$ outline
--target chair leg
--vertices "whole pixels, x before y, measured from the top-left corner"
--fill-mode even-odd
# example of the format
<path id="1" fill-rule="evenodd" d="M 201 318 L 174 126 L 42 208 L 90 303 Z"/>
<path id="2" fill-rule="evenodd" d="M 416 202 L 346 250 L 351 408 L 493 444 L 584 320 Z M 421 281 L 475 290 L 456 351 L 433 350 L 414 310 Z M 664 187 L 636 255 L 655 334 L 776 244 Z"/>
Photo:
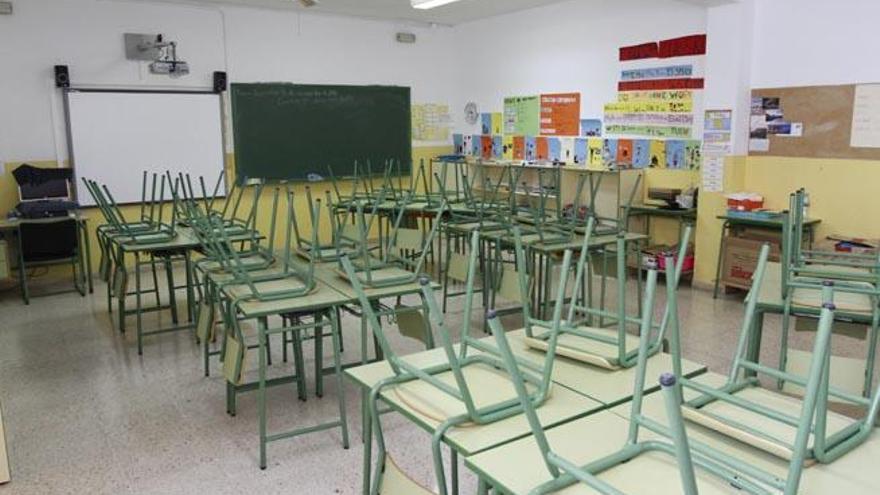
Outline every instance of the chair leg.
<path id="1" fill-rule="evenodd" d="M 164 258 L 163 262 L 165 267 L 168 287 L 169 302 L 173 324 L 178 324 L 178 312 L 177 310 L 175 289 L 173 273 L 173 265 L 170 256 Z"/>
<path id="2" fill-rule="evenodd" d="M 315 368 L 315 390 L 316 396 L 320 398 L 323 397 L 323 346 L 324 330 L 323 326 L 316 326 L 314 329 L 314 346 Z M 317 319 L 322 318 L 316 314 L 315 318 Z"/>

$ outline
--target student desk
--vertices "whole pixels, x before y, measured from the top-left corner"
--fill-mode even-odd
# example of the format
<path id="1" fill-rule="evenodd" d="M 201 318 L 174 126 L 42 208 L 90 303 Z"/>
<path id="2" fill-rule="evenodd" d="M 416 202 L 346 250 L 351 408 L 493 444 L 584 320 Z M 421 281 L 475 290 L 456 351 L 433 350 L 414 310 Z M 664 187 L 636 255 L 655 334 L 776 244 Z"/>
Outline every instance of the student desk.
<path id="1" fill-rule="evenodd" d="M 464 413 L 463 404 L 455 400 L 424 382 L 417 380 L 386 388 L 381 394 L 382 401 L 430 435 L 437 428 L 444 418 Z M 521 414 L 486 425 L 451 428 L 444 436 L 443 440 L 452 450 L 452 493 L 457 493 L 457 455 L 468 456 L 530 434 L 530 427 L 524 415 Z M 605 405 L 557 384 L 553 384 L 549 397 L 537 414 L 541 424 L 548 427 L 602 410 Z M 483 366 L 467 366 L 465 372 L 472 394 L 478 405 L 514 398 L 515 392 L 504 374 L 497 370 L 490 370 Z M 385 360 L 346 370 L 346 374 L 362 389 L 362 398 L 368 397 L 370 389 L 381 380 L 392 376 L 391 368 Z M 362 407 L 364 446 L 364 491 L 368 491 L 372 468 L 372 425 L 367 407 Z M 421 368 L 432 366 L 447 361 L 443 349 L 433 349 L 407 356 L 403 359 Z M 436 375 L 442 379 L 451 379 L 451 372 Z"/>
<path id="2" fill-rule="evenodd" d="M 90 249 L 91 251 L 90 241 L 88 233 L 88 217 L 77 213 L 65 216 L 33 219 L 13 218 L 0 219 L 0 235 L 7 238 L 7 234 L 15 235 L 18 258 L 19 282 L 22 298 L 26 305 L 30 302 L 27 285 L 27 270 L 23 269 L 24 263 L 21 242 L 20 225 L 24 223 L 37 224 L 52 223 L 76 219 L 78 227 L 78 240 L 80 252 L 80 269 L 86 276 L 89 293 L 93 293 L 93 282 Z"/>
<path id="3" fill-rule="evenodd" d="M 767 262 L 761 286 L 757 289 L 756 325 L 752 340 L 749 344 L 749 360 L 756 360 L 761 346 L 763 325 L 766 314 L 784 314 L 785 308 L 782 293 L 782 265 L 777 262 Z M 868 326 L 872 325 L 873 312 L 874 308 L 869 295 L 838 293 L 835 297 L 836 308 L 835 315 L 835 321 L 847 321 Z M 791 314 L 795 316 L 799 315 L 809 315 L 817 318 L 822 310 L 817 306 L 810 306 L 799 304 L 797 294 L 815 295 L 814 300 L 820 300 L 820 289 L 795 289 L 791 307 Z"/>
<path id="4" fill-rule="evenodd" d="M 539 418 L 545 427 L 588 416 L 632 399 L 635 368 L 625 369 L 613 372 L 559 357 L 554 360 L 552 380 L 555 384 L 552 395 L 538 411 Z M 450 398 L 430 385 L 419 380 L 387 388 L 381 395 L 384 402 L 426 431 L 433 432 L 439 423 L 437 417 L 446 417 L 464 412 L 461 403 Z M 468 456 L 531 434 L 528 422 L 522 414 L 499 422 L 477 427 L 453 428 L 444 438 L 444 442 L 457 454 Z M 515 397 L 511 388 L 505 374 L 501 377 L 475 376 L 473 393 L 474 399 L 492 401 Z M 346 374 L 365 392 L 381 380 L 392 376 L 390 366 L 383 361 L 347 370 Z M 511 348 L 516 356 L 532 361 L 542 362 L 545 354 L 528 348 L 523 340 L 524 329 L 507 333 Z M 446 358 L 442 348 L 408 355 L 403 359 L 419 367 L 428 367 L 445 362 Z M 657 376 L 672 369 L 670 358 L 665 354 L 657 354 L 648 360 L 648 376 Z M 696 376 L 706 371 L 705 367 L 685 360 L 683 370 L 687 376 Z M 365 465 L 370 466 L 369 442 L 365 442 Z M 649 382 L 648 391 L 660 389 L 658 384 Z M 364 417 L 365 435 L 369 435 L 369 420 Z M 494 344 L 493 337 L 487 337 L 480 340 Z"/>
<path id="5" fill-rule="evenodd" d="M 126 328 L 125 321 L 127 315 L 136 314 L 138 355 L 143 355 L 143 336 L 173 332 L 193 328 L 195 316 L 194 303 L 195 305 L 192 265 L 192 252 L 202 246 L 192 228 L 178 225 L 175 229 L 175 237 L 167 241 L 151 243 L 138 243 L 126 242 L 122 236 L 109 236 L 108 241 L 112 244 L 109 248 L 117 253 L 115 258 L 116 266 L 110 268 L 114 275 L 114 286 L 118 275 L 123 279 L 116 291 L 119 329 L 124 333 Z M 169 287 L 169 304 L 144 307 L 142 302 L 144 291 L 142 286 L 140 266 L 150 262 L 141 260 L 141 256 L 178 256 L 183 258 L 185 266 L 185 285 Z M 142 317 L 144 312 L 157 311 L 170 308 L 173 323 L 170 327 L 147 331 L 143 329 Z M 175 291 L 181 288 L 186 290 L 187 324 L 178 324 Z M 134 256 L 135 291 L 131 293 L 127 292 L 128 270 L 125 261 L 127 255 Z M 248 242 L 255 239 L 250 233 L 244 233 L 230 236 L 231 242 Z M 129 295 L 135 295 L 135 309 L 126 309 L 126 300 Z M 112 311 L 112 291 L 108 290 L 108 310 Z M 169 281 L 173 286 L 173 277 L 170 277 L 170 268 L 166 267 L 169 273 Z"/>
<path id="6" fill-rule="evenodd" d="M 317 425 L 271 434 L 267 433 L 266 387 L 301 382 L 302 370 L 296 370 L 294 374 L 267 379 L 267 342 L 270 335 L 285 332 L 290 330 L 283 325 L 273 328 L 269 327 L 269 317 L 289 313 L 314 313 L 315 323 L 301 326 L 312 326 L 318 333 L 326 323 L 323 319 L 328 317 L 333 337 L 334 353 L 338 357 L 340 328 L 338 308 L 350 301 L 348 297 L 324 283 L 318 281 L 314 290 L 307 295 L 265 302 L 245 300 L 237 304 L 233 310 L 237 310 L 238 314 L 233 314 L 232 318 L 257 319 L 258 349 L 258 380 L 254 382 L 233 384 L 226 380 L 227 412 L 234 416 L 236 412 L 236 394 L 257 389 L 257 401 L 259 421 L 260 461 L 261 470 L 267 467 L 267 443 L 322 430 L 340 427 L 342 431 L 344 448 L 348 447 L 347 427 L 342 382 L 341 364 L 338 358 L 333 363 L 338 382 L 339 419 Z M 243 294 L 249 293 L 249 287 L 242 285 L 233 285 L 222 288 L 225 297 L 231 300 Z M 267 282 L 271 285 L 273 290 L 283 289 L 284 284 L 290 284 L 292 288 L 301 282 L 290 280 Z"/>
<path id="7" fill-rule="evenodd" d="M 783 228 L 783 220 L 781 215 L 768 218 L 741 217 L 741 216 L 725 214 L 717 216 L 716 218 L 723 221 L 719 241 L 719 255 L 716 264 L 716 274 L 713 293 L 713 298 L 717 298 L 720 281 L 722 265 L 725 254 L 725 238 L 729 236 L 735 229 L 752 228 L 781 232 Z M 815 234 L 815 228 L 822 221 L 819 219 L 814 219 L 808 218 L 804 220 L 803 227 L 810 249 L 813 245 Z"/>
<path id="8" fill-rule="evenodd" d="M 537 286 L 535 290 L 537 297 L 535 307 L 539 308 L 539 314 L 546 318 L 550 315 L 550 305 L 553 299 L 553 268 L 554 262 L 559 262 L 565 250 L 573 250 L 572 267 L 576 266 L 578 254 L 583 243 L 583 237 L 577 234 L 573 239 L 564 243 L 556 243 L 536 242 L 530 243 L 525 247 L 537 272 Z M 616 234 L 592 235 L 587 249 L 594 251 L 605 249 L 616 244 L 618 238 Z M 649 238 L 645 234 L 626 232 L 624 236 L 624 245 L 628 248 L 633 245 L 637 256 L 637 269 L 641 270 L 640 245 Z M 604 304 L 605 283 L 607 270 L 603 270 L 602 279 L 602 286 L 603 308 Z M 587 279 L 592 280 L 591 264 L 586 271 Z M 638 292 L 641 293 L 641 276 L 638 276 L 637 283 L 639 288 Z M 641 310 L 641 298 L 638 299 L 639 310 Z M 587 295 L 592 299 L 592 291 L 590 290 Z M 591 306 L 591 300 L 586 303 Z"/>
<path id="9" fill-rule="evenodd" d="M 629 407 L 630 403 L 567 423 L 546 431 L 551 450 L 580 466 L 619 450 L 624 444 L 627 436 Z M 551 479 L 533 437 L 527 437 L 464 459 L 465 464 L 483 480 L 504 494 L 525 494 L 538 485 Z M 880 492 L 880 479 L 876 475 L 875 463 L 880 453 L 880 437 L 875 433 L 867 442 L 835 462 L 827 465 L 818 464 L 804 470 L 799 493 L 810 495 L 833 493 L 866 495 Z M 681 490 L 677 466 L 674 457 L 658 453 L 649 453 L 603 472 L 600 478 L 626 493 L 679 494 Z M 745 459 L 765 470 L 782 475 L 786 473 L 786 464 L 770 455 L 692 423 L 686 422 L 689 439 L 704 442 L 729 454 Z M 708 474 L 699 468 L 695 468 L 700 494 L 742 495 L 741 491 Z M 643 399 L 643 414 L 665 424 L 666 418 L 662 395 L 654 392 Z M 554 493 L 568 495 L 597 493 L 581 483 Z M 698 380 L 719 384 L 724 377 L 709 372 Z M 646 440 L 658 437 L 642 427 L 639 438 Z"/>
<path id="10" fill-rule="evenodd" d="M 629 213 L 625 220 L 627 229 L 629 229 L 629 220 L 634 217 L 645 217 L 645 233 L 650 239 L 651 231 L 651 219 L 654 217 L 669 218 L 677 220 L 679 229 L 677 234 L 680 240 L 684 224 L 690 223 L 692 224 L 696 221 L 697 213 L 697 208 L 682 208 L 676 209 L 647 205 L 634 205 L 629 207 L 623 206 L 620 208 Z"/>

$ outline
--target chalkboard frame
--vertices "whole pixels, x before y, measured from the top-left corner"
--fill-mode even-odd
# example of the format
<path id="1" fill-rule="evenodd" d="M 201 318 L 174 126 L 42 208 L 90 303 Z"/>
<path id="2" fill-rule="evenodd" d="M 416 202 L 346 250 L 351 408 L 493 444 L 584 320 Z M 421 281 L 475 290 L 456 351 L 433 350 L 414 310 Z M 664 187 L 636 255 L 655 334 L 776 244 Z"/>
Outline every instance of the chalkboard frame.
<path id="1" fill-rule="evenodd" d="M 412 172 L 411 91 L 409 87 L 376 85 L 330 85 L 277 82 L 273 83 L 232 83 L 230 93 L 236 176 L 237 181 L 256 178 L 269 180 L 310 181 L 329 179 L 328 166 L 333 167 L 333 175 L 339 179 L 353 177 L 355 160 L 359 165 L 359 176 L 363 176 L 369 160 L 372 176 L 382 175 L 386 159 L 395 161 L 395 170 L 407 175 Z"/>

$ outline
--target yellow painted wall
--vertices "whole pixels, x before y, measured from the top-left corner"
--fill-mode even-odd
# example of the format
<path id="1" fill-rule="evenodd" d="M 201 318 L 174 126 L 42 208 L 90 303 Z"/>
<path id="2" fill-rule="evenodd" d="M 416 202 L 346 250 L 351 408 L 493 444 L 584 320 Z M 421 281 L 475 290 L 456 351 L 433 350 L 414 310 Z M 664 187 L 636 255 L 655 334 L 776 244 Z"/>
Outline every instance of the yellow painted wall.
<path id="1" fill-rule="evenodd" d="M 697 286 L 706 288 L 714 282 L 716 266 L 719 253 L 719 240 L 721 232 L 721 221 L 715 218 L 726 211 L 726 200 L 723 193 L 708 193 L 701 190 L 699 197 L 695 238 L 695 270 L 693 282 Z M 744 189 L 747 165 L 745 156 L 726 157 L 725 164 L 725 175 L 724 182 L 726 191 L 736 191 Z"/>
<path id="2" fill-rule="evenodd" d="M 295 213 L 304 235 L 310 235 L 311 229 L 305 193 L 306 184 L 323 198 L 324 191 L 332 189 L 330 181 L 312 183 L 297 183 L 293 185 Z M 0 178 L 0 215 L 5 215 L 14 208 L 18 201 L 18 195 L 14 179 L 10 172 L 21 163 L 3 163 L 5 173 Z M 89 232 L 92 250 L 91 254 L 93 270 L 97 270 L 99 255 L 95 233 L 96 227 L 104 222 L 99 210 L 95 208 L 85 208 L 84 213 L 89 219 Z M 271 223 L 272 195 L 272 188 L 265 187 L 258 208 L 257 225 L 261 232 L 267 232 Z M 453 152 L 452 146 L 437 146 L 433 147 L 413 147 L 413 158 L 417 168 L 422 159 L 427 167 L 432 157 Z M 325 210 L 320 222 L 321 236 L 325 239 L 329 239 L 329 217 Z M 127 219 L 134 220 L 139 214 L 139 206 L 123 206 L 122 210 Z M 69 276 L 69 270 L 65 267 L 53 267 L 50 276 Z M 56 167 L 57 161 L 27 161 L 32 165 L 42 167 Z M 240 210 L 247 205 L 248 211 L 252 202 L 253 187 L 244 196 Z M 278 221 L 286 213 L 283 194 L 279 203 Z M 227 172 L 231 174 L 234 167 L 233 155 L 227 155 Z M 280 246 L 283 241 L 284 232 L 279 226 L 275 246 Z M 340 189 L 343 194 L 350 191 L 350 183 L 344 183 Z M 140 174 L 133 179 L 140 181 Z M 166 208 L 166 212 L 170 213 L 170 209 Z M 403 182 L 408 184 L 407 179 Z"/>

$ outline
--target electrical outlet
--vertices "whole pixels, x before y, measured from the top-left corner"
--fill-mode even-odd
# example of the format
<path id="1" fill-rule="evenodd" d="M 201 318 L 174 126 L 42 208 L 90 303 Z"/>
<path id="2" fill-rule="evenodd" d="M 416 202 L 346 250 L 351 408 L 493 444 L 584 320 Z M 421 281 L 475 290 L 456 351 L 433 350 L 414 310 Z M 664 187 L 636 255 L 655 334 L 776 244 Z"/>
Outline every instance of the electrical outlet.
<path id="1" fill-rule="evenodd" d="M 0 15 L 11 15 L 13 12 L 13 5 L 11 1 L 0 1 Z"/>

